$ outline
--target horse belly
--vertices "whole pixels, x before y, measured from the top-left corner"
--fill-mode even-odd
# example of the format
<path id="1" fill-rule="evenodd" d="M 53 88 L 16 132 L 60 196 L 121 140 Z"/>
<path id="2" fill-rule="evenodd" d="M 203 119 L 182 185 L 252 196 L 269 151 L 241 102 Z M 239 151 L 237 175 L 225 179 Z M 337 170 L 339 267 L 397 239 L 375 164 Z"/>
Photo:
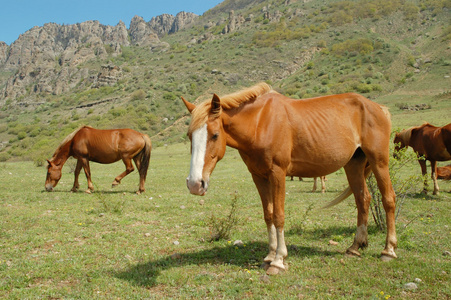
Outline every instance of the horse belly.
<path id="1" fill-rule="evenodd" d="M 287 171 L 287 176 L 311 177 L 315 177 L 324 176 L 332 173 L 338 170 L 345 165 L 350 160 L 336 161 L 329 163 L 322 164 L 303 161 L 292 161 L 292 162 Z"/>
<path id="2" fill-rule="evenodd" d="M 341 143 L 333 143 L 331 144 L 325 145 L 318 147 L 305 148 L 301 147 L 293 151 L 290 165 L 288 169 L 289 176 L 313 177 L 324 176 L 334 172 L 345 166 L 349 162 L 358 146 L 353 143 L 346 143 L 340 146 L 337 146 Z"/>
<path id="3" fill-rule="evenodd" d="M 120 160 L 122 158 L 117 154 L 119 153 L 104 153 L 103 155 L 99 155 L 91 156 L 89 158 L 90 161 L 103 164 L 108 164 L 116 162 Z"/>

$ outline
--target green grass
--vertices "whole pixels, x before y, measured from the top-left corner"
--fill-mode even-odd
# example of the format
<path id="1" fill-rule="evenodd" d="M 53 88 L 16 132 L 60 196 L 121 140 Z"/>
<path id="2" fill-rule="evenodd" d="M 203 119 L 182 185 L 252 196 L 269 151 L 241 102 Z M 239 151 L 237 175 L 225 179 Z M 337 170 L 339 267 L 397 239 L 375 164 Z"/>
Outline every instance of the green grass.
<path id="1" fill-rule="evenodd" d="M 132 173 L 115 189 L 110 188 L 113 178 L 124 169 L 122 164 L 102 165 L 92 164 L 92 175 L 96 190 L 93 194 L 69 193 L 73 180 L 69 164 L 64 167 L 61 181 L 52 193 L 44 192 L 45 168 L 37 168 L 30 162 L 0 163 L 0 177 L 2 196 L 0 202 L 1 249 L 0 254 L 0 297 L 13 299 L 62 298 L 90 299 L 195 298 L 289 298 L 338 299 L 361 298 L 380 299 L 388 295 L 394 298 L 451 298 L 450 280 L 451 258 L 442 255 L 451 249 L 451 234 L 449 214 L 451 207 L 451 182 L 440 182 L 441 196 L 435 197 L 417 194 L 405 201 L 397 226 L 399 243 L 398 259 L 386 264 L 377 258 L 384 245 L 385 234 L 377 231 L 371 219 L 369 230 L 369 245 L 360 258 L 345 257 L 344 252 L 352 242 L 355 230 L 356 210 L 352 198 L 330 210 L 319 209 L 347 185 L 342 171 L 329 175 L 326 194 L 310 192 L 313 183 L 311 179 L 287 181 L 286 210 L 286 239 L 289 252 L 287 273 L 269 278 L 269 282 L 263 281 L 264 270 L 259 267 L 267 251 L 267 237 L 260 201 L 250 175 L 236 151 L 230 148 L 213 173 L 208 194 L 204 197 L 190 196 L 184 182 L 189 169 L 189 144 L 178 144 L 154 149 L 144 195 L 133 194 L 138 185 L 138 173 Z M 236 193 L 238 204 L 237 213 L 238 223 L 231 233 L 231 239 L 208 243 L 210 232 L 207 221 L 213 216 L 219 218 L 227 215 Z M 416 277 L 422 280 L 415 292 L 403 289 L 404 283 L 413 282 Z M 233 242 L 239 239 L 245 243 L 242 247 L 233 246 Z M 86 180 L 82 176 L 81 190 L 86 189 Z M 337 246 L 328 245 L 331 239 L 339 242 Z M 416 164 L 411 166 L 413 171 L 420 172 Z"/>

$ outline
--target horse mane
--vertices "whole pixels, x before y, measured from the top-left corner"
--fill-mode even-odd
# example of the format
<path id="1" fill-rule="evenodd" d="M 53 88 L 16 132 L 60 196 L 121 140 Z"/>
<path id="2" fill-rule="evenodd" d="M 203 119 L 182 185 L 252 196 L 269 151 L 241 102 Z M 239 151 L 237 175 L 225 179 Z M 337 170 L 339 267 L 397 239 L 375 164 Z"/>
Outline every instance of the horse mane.
<path id="1" fill-rule="evenodd" d="M 406 145 L 408 145 L 411 138 L 412 132 L 415 128 L 416 129 L 422 128 L 428 126 L 433 126 L 427 122 L 424 122 L 422 125 L 418 126 L 414 126 L 404 130 L 403 130 L 395 135 L 400 138 L 404 143 Z"/>
<path id="2" fill-rule="evenodd" d="M 57 148 L 54 153 L 52 159 L 53 160 L 61 150 L 65 144 L 66 145 L 69 141 L 71 141 L 77 132 L 83 128 L 93 128 L 90 126 L 82 125 L 74 131 L 65 137 L 64 139 Z"/>
<path id="3" fill-rule="evenodd" d="M 250 87 L 227 95 L 220 98 L 221 108 L 215 116 L 219 116 L 223 108 L 227 110 L 238 107 L 242 104 L 253 100 L 258 97 L 271 91 L 273 89 L 267 83 L 262 82 Z M 207 122 L 209 114 L 211 107 L 211 100 L 206 100 L 198 105 L 192 112 L 192 120 L 189 127 L 189 134 L 201 127 Z"/>

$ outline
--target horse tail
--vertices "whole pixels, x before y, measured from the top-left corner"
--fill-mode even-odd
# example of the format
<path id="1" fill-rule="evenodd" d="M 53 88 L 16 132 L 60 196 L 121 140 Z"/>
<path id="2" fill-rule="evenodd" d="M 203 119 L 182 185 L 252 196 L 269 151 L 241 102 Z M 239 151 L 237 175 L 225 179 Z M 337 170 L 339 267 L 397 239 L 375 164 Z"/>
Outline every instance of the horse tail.
<path id="1" fill-rule="evenodd" d="M 336 205 L 340 203 L 347 198 L 352 194 L 352 191 L 349 185 L 344 191 L 333 200 L 323 207 L 323 209 L 329 208 Z M 365 167 L 364 173 L 365 179 L 370 175 L 372 171 L 369 164 L 367 163 Z"/>
<path id="2" fill-rule="evenodd" d="M 150 137 L 146 134 L 143 134 L 142 136 L 145 142 L 145 145 L 139 154 L 140 158 L 140 166 L 138 171 L 139 171 L 140 176 L 144 176 L 144 178 L 146 178 L 147 172 L 149 166 L 151 153 L 152 146 Z"/>

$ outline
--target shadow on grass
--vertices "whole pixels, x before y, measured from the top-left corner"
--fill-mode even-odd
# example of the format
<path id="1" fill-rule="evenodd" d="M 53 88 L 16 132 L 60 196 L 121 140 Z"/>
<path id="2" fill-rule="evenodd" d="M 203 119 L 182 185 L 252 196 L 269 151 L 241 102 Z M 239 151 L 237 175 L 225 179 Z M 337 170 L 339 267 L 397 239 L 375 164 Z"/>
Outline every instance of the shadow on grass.
<path id="1" fill-rule="evenodd" d="M 194 252 L 178 254 L 173 256 L 167 256 L 160 259 L 137 264 L 129 267 L 126 271 L 116 272 L 115 276 L 122 280 L 126 280 L 136 285 L 148 287 L 155 286 L 162 271 L 173 268 L 182 267 L 186 265 L 234 265 L 244 269 L 259 266 L 263 263 L 263 258 L 267 255 L 268 244 L 260 242 L 252 242 L 243 247 L 237 247 L 232 245 L 220 246 L 215 246 L 212 248 Z M 314 247 L 308 247 L 288 245 L 289 256 L 301 257 L 320 256 L 328 256 L 341 253 L 337 251 L 324 250 Z"/>

